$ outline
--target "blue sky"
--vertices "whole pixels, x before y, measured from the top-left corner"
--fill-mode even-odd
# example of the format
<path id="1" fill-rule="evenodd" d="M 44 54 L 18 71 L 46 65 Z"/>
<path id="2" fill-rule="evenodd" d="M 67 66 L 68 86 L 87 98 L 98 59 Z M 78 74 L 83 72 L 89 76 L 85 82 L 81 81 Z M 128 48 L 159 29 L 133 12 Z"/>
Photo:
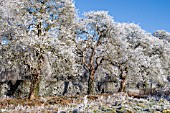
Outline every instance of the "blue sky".
<path id="1" fill-rule="evenodd" d="M 148 32 L 152 33 L 156 31 L 157 30 L 165 30 L 169 32 L 170 32 L 170 0 L 74 0 L 75 2 L 76 8 L 79 9 L 79 14 L 82 14 L 84 12 L 91 11 L 96 10 L 94 11 L 100 10 L 109 11 L 109 14 L 115 18 L 113 19 L 117 22 L 129 22 L 127 23 L 133 22 L 140 25 L 142 28 Z"/>

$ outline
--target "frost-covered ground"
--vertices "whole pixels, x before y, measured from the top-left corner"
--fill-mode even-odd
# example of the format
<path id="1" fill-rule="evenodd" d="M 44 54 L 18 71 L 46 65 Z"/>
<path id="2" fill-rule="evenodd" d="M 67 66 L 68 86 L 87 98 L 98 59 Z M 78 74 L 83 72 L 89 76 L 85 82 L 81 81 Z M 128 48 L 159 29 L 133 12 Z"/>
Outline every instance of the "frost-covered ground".
<path id="1" fill-rule="evenodd" d="M 152 97 L 143 99 L 141 98 L 136 98 L 130 97 L 123 93 L 122 93 L 110 95 L 107 94 L 91 96 L 84 96 L 64 97 L 47 97 L 45 98 L 41 97 L 34 100 L 20 99 L 12 99 L 8 98 L 2 99 L 0 101 L 0 112 L 19 112 L 23 113 L 30 112 L 34 113 L 35 112 L 48 113 L 55 113 L 53 112 L 60 113 L 77 113 L 81 112 L 86 113 L 133 113 L 157 113 L 161 112 L 166 113 L 170 113 L 170 101 L 167 100 L 163 98 L 154 98 Z"/>

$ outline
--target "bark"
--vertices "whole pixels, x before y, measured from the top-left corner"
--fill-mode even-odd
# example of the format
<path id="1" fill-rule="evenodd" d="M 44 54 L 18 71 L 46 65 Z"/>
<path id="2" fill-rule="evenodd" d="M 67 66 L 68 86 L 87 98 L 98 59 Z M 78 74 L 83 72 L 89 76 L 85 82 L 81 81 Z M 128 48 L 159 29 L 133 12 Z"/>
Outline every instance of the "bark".
<path id="1" fill-rule="evenodd" d="M 39 85 L 41 78 L 40 80 L 40 75 L 42 67 L 43 67 L 44 59 L 43 55 L 41 54 L 42 55 L 38 55 L 39 62 L 38 63 L 37 69 L 35 69 L 33 75 L 32 73 L 31 84 L 30 89 L 30 93 L 28 98 L 31 99 L 36 99 L 34 98 L 38 97 L 39 91 Z"/>
<path id="2" fill-rule="evenodd" d="M 88 89 L 87 93 L 92 95 L 95 94 L 94 80 L 94 76 L 95 72 L 96 71 L 92 70 L 89 77 L 88 84 Z"/>
<path id="3" fill-rule="evenodd" d="M 38 33 L 37 34 L 39 38 L 42 34 L 41 25 L 41 21 L 37 26 Z"/>
<path id="4" fill-rule="evenodd" d="M 33 74 L 33 79 L 31 81 L 30 91 L 29 96 L 28 98 L 31 99 L 31 100 L 36 98 L 37 96 L 38 98 L 39 89 L 39 85 L 40 81 L 39 74 Z"/>
<path id="5" fill-rule="evenodd" d="M 126 78 L 127 74 L 126 76 L 127 72 L 127 68 L 124 69 L 126 70 L 122 70 L 121 68 L 121 72 L 120 77 L 121 81 L 120 85 L 119 92 L 125 92 L 126 82 Z"/>
<path id="6" fill-rule="evenodd" d="M 121 78 L 121 82 L 119 92 L 125 92 L 126 79 L 126 77 L 122 77 L 124 78 Z"/>

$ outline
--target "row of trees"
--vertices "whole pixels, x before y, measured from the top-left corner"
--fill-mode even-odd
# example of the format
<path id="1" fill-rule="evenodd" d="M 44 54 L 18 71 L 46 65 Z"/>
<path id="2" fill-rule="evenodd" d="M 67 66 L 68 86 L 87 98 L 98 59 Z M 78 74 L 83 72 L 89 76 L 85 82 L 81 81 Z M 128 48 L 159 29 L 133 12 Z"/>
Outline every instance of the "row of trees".
<path id="1" fill-rule="evenodd" d="M 94 83 L 98 76 L 116 76 L 120 81 L 120 87 L 119 91 L 124 91 L 127 84 L 132 82 L 131 80 L 135 78 L 139 81 L 145 82 L 150 80 L 162 82 L 166 82 L 169 74 L 170 76 L 170 58 L 168 57 L 170 54 L 170 45 L 167 39 L 167 34 L 165 39 L 161 37 L 160 39 L 156 38 L 145 32 L 138 26 L 134 24 L 117 23 L 113 21 L 112 17 L 107 14 L 109 13 L 104 11 L 90 12 L 86 13 L 82 19 L 78 17 L 72 0 L 10 0 L 6 1 L 1 1 L 0 30 L 0 50 L 1 54 L 0 59 L 0 72 L 1 82 L 9 80 L 14 82 L 17 80 L 23 80 L 27 79 L 31 80 L 30 98 L 34 98 L 35 94 L 35 90 L 42 78 L 46 80 L 51 80 L 59 76 L 70 76 L 77 77 L 82 76 L 84 72 L 89 76 L 88 83 L 88 94 L 95 94 L 95 87 Z M 162 32 L 158 31 L 153 35 L 158 37 Z"/>

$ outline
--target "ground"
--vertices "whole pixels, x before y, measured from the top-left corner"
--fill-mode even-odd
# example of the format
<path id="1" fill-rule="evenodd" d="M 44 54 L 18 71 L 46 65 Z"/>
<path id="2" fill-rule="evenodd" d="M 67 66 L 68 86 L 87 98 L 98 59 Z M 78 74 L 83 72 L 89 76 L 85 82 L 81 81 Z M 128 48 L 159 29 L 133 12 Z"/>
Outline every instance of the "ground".
<path id="1" fill-rule="evenodd" d="M 129 96 L 125 93 L 119 93 L 115 94 L 111 94 L 113 95 L 107 94 L 98 95 L 70 96 L 66 96 L 46 97 L 39 97 L 33 100 L 23 99 L 18 99 L 6 98 L 0 99 L 0 112 L 4 113 L 8 112 L 27 113 L 56 113 L 103 113 L 163 113 L 170 113 L 170 101 L 169 101 L 164 98 L 157 97 L 137 98 L 131 97 Z"/>

